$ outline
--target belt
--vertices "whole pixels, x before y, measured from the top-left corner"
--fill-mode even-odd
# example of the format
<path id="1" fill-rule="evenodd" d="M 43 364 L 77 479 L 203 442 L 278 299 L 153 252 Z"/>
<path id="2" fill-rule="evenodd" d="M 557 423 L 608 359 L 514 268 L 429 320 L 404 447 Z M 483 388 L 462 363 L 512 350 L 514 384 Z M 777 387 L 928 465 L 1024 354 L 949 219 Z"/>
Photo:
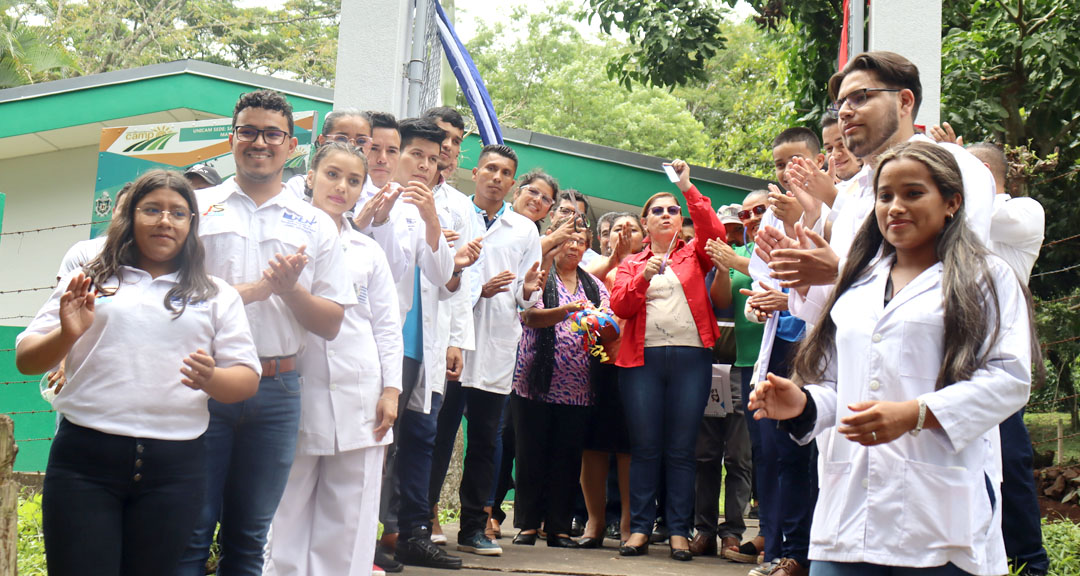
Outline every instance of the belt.
<path id="1" fill-rule="evenodd" d="M 262 377 L 274 377 L 280 373 L 295 371 L 296 367 L 296 354 L 284 357 L 260 358 L 262 373 Z"/>

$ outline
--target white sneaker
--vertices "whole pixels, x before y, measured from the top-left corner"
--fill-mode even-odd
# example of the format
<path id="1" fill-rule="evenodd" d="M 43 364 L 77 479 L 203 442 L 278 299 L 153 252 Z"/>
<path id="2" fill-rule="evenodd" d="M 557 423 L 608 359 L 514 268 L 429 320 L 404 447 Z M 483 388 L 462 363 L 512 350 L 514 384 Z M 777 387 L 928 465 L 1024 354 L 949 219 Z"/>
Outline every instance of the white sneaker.
<path id="1" fill-rule="evenodd" d="M 779 564 L 779 559 L 775 559 L 772 561 L 761 564 L 749 571 L 748 576 L 768 576 Z"/>

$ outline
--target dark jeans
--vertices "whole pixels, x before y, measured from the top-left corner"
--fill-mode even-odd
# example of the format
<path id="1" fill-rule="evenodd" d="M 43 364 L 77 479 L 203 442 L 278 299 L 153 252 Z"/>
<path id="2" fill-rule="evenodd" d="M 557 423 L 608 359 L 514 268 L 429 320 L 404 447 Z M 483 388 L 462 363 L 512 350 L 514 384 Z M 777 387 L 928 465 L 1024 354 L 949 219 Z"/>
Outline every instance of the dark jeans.
<path id="1" fill-rule="evenodd" d="M 656 503 L 662 476 L 666 482 L 665 511 L 663 515 L 672 535 L 689 538 L 692 521 L 696 439 L 707 401 L 711 380 L 711 350 L 704 348 L 671 346 L 644 348 L 644 366 L 623 369 L 620 378 L 620 388 L 631 437 L 630 504 L 632 533 L 651 534 L 656 516 Z"/>
<path id="2" fill-rule="evenodd" d="M 42 515 L 48 574 L 59 576 L 97 576 L 169 574 L 174 572 L 197 520 L 205 489 L 205 446 L 202 438 L 185 441 L 171 441 L 118 436 L 79 426 L 65 420 L 60 423 L 50 450 L 43 490 Z"/>
<path id="3" fill-rule="evenodd" d="M 387 446 L 380 499 L 379 519 L 384 528 L 384 533 L 390 534 L 399 533 L 399 514 L 401 506 L 401 486 L 398 479 L 400 441 L 409 401 L 420 380 L 422 364 L 413 358 L 403 357 L 402 390 L 399 397 L 397 418 L 393 426 L 394 442 Z"/>
<path id="4" fill-rule="evenodd" d="M 801 446 L 793 440 L 787 432 L 778 429 L 776 420 L 764 419 L 758 421 L 760 426 L 763 469 L 758 469 L 761 523 L 769 528 L 765 533 L 765 561 L 775 558 L 792 558 L 807 567 L 811 522 L 818 492 L 816 455 L 816 442 Z M 790 356 L 796 345 L 777 338 L 774 343 L 769 371 L 785 377 L 790 374 Z"/>
<path id="5" fill-rule="evenodd" d="M 182 559 L 178 573 L 184 576 L 203 576 L 216 525 L 220 522 L 218 538 L 221 554 L 217 572 L 219 576 L 261 576 L 263 567 L 263 554 L 271 521 L 283 494 L 295 453 L 301 412 L 299 378 L 297 372 L 283 372 L 273 377 L 261 378 L 256 396 L 240 403 L 224 404 L 209 399 L 210 423 L 204 438 L 206 449 L 206 499 L 197 525 Z"/>
<path id="6" fill-rule="evenodd" d="M 513 395 L 511 405 L 516 425 L 516 443 L 518 476 L 515 511 L 521 516 L 520 527 L 525 530 L 540 529 L 542 522 L 549 535 L 569 534 L 580 478 L 584 435 L 590 410 L 588 406 L 568 406 L 527 399 Z"/>
<path id="7" fill-rule="evenodd" d="M 467 443 L 461 486 L 459 490 L 461 513 L 459 541 L 463 541 L 477 533 L 483 533 L 487 516 L 483 509 L 489 498 L 495 477 L 494 459 L 495 439 L 499 431 L 500 414 L 505 403 L 506 395 L 488 392 L 473 388 L 465 388 L 458 382 L 447 382 L 443 406 L 438 416 L 437 433 L 429 493 L 432 502 L 436 501 L 441 491 L 451 457 L 456 434 L 466 407 L 468 411 Z"/>
<path id="8" fill-rule="evenodd" d="M 752 475 L 752 496 L 758 505 L 759 517 L 759 532 L 763 537 L 769 528 L 766 514 L 761 512 L 764 498 L 760 494 L 764 480 L 762 478 L 762 471 L 766 465 L 763 461 L 761 442 L 761 423 L 753 418 L 753 414 L 748 407 L 751 382 L 754 377 L 753 367 L 739 367 L 740 374 L 744 419 L 749 435 L 751 447 Z"/>
<path id="9" fill-rule="evenodd" d="M 1023 574 L 1038 575 L 1046 574 L 1049 569 L 1049 561 L 1042 542 L 1039 508 L 1033 474 L 1033 450 L 1028 431 L 1023 421 L 1023 409 L 999 424 L 1003 465 L 1002 504 L 1002 526 L 1006 551 L 1011 563 L 1016 567 L 1025 566 Z"/>
<path id="10" fill-rule="evenodd" d="M 722 418 L 705 417 L 702 422 L 696 449 L 697 469 L 695 480 L 695 529 L 700 533 L 742 539 L 746 527 L 743 512 L 750 498 L 751 448 L 744 415 L 739 413 L 731 413 Z M 722 471 L 725 466 L 727 470 L 725 498 L 725 522 L 719 525 L 718 501 L 720 496 Z"/>
<path id="11" fill-rule="evenodd" d="M 513 477 L 516 453 L 515 445 L 516 441 L 514 426 L 514 420 L 512 412 L 508 407 L 503 414 L 503 420 L 500 433 L 500 441 L 495 448 L 498 455 L 501 445 L 501 455 L 497 459 L 497 472 L 492 510 L 492 517 L 501 524 L 506 518 L 506 513 L 502 510 L 502 506 L 510 489 L 516 488 L 515 481 Z"/>
<path id="12" fill-rule="evenodd" d="M 400 506 L 397 520 L 398 528 L 403 535 L 407 536 L 416 528 L 421 526 L 430 528 L 431 510 L 428 495 L 437 425 L 438 414 L 443 402 L 443 395 L 434 392 L 431 401 L 431 409 L 429 414 L 411 410 L 405 410 L 402 420 L 399 435 L 395 436 L 395 444 L 399 445 L 397 474 L 395 480 L 399 484 Z"/>
<path id="13" fill-rule="evenodd" d="M 500 508 L 506 493 L 499 494 L 501 475 L 503 468 L 503 461 L 508 458 L 512 469 L 515 456 L 513 435 L 507 440 L 506 433 L 508 426 L 512 431 L 513 427 L 510 405 L 511 392 L 505 399 L 499 422 L 499 432 L 496 436 L 495 453 L 494 451 L 496 476 L 492 484 L 492 490 L 486 505 L 494 508 L 497 502 Z"/>

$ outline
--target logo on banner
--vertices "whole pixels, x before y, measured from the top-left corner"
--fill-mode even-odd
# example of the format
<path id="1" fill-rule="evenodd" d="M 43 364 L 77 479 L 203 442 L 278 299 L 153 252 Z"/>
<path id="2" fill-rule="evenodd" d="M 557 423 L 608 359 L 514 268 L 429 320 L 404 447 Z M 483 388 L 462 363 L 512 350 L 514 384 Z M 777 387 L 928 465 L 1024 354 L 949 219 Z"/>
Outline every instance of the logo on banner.
<path id="1" fill-rule="evenodd" d="M 170 139 L 178 134 L 165 126 L 159 126 L 152 129 L 129 132 L 124 135 L 125 140 L 138 140 L 138 141 L 124 148 L 122 152 L 136 152 L 148 150 L 160 150 L 164 148 Z"/>

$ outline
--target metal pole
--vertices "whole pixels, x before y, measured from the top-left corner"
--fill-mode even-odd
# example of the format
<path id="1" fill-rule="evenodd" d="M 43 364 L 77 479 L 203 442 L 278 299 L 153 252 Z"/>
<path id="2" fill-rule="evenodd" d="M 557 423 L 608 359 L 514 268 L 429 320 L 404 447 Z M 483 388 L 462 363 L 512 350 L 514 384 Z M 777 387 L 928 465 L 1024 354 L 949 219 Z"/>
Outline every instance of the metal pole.
<path id="1" fill-rule="evenodd" d="M 423 85 L 425 60 L 426 56 L 426 35 L 427 19 L 431 0 L 416 0 L 415 15 L 413 22 L 413 33 L 411 53 L 411 58 L 408 64 L 408 79 L 409 83 L 407 109 L 407 117 L 416 117 L 420 114 L 421 96 Z"/>
<path id="2" fill-rule="evenodd" d="M 850 0 L 849 11 L 849 34 L 848 59 L 849 61 L 859 54 L 865 51 L 865 0 Z"/>

